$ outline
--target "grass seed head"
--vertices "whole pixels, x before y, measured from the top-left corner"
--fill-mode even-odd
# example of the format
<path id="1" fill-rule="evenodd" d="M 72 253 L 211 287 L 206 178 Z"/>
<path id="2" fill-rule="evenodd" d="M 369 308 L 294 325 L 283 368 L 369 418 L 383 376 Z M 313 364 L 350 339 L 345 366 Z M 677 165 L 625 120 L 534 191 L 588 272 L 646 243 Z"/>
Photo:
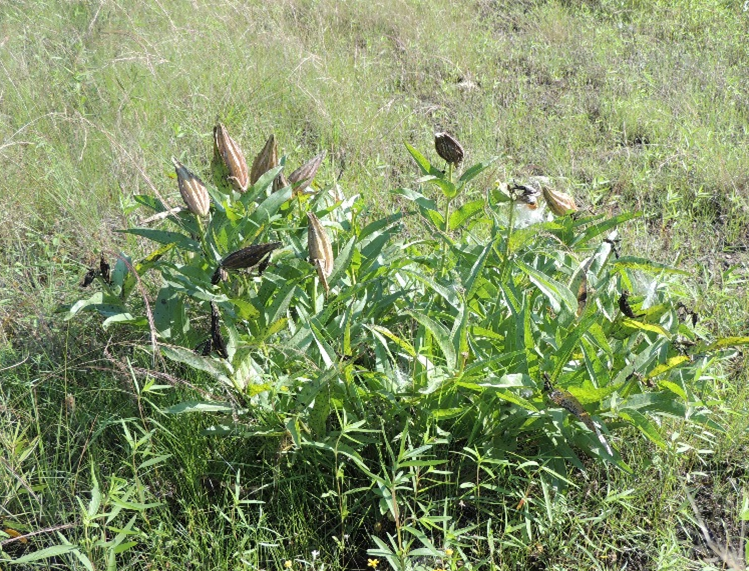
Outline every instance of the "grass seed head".
<path id="1" fill-rule="evenodd" d="M 260 153 L 254 159 L 251 170 L 250 179 L 250 184 L 254 185 L 261 176 L 268 171 L 278 166 L 279 162 L 278 157 L 278 150 L 277 141 L 275 135 L 271 134 Z"/>
<path id="2" fill-rule="evenodd" d="M 173 157 L 172 159 L 178 179 L 179 190 L 184 201 L 190 211 L 197 216 L 205 217 L 208 215 L 210 207 L 210 198 L 207 190 L 201 179 Z"/>
<path id="3" fill-rule="evenodd" d="M 326 155 L 326 151 L 323 151 L 290 174 L 288 178 L 288 183 L 293 185 L 295 184 L 299 185 L 295 189 L 295 194 L 303 193 L 309 187 L 313 180 Z"/>
<path id="4" fill-rule="evenodd" d="M 447 162 L 456 166 L 462 162 L 464 157 L 464 152 L 462 147 L 458 141 L 447 132 L 439 132 L 435 134 L 435 148 L 439 156 Z"/>
<path id="5" fill-rule="evenodd" d="M 214 128 L 214 153 L 224 164 L 228 171 L 227 179 L 231 184 L 235 190 L 242 193 L 246 191 L 250 183 L 249 173 L 246 160 L 241 150 L 237 144 L 230 136 L 226 128 L 223 124 L 219 123 Z"/>
<path id="6" fill-rule="evenodd" d="M 327 293 L 329 289 L 327 278 L 332 274 L 334 261 L 331 241 L 325 229 L 315 214 L 309 211 L 307 214 L 309 220 L 308 237 L 308 244 L 310 255 L 310 261 L 316 268 Z"/>

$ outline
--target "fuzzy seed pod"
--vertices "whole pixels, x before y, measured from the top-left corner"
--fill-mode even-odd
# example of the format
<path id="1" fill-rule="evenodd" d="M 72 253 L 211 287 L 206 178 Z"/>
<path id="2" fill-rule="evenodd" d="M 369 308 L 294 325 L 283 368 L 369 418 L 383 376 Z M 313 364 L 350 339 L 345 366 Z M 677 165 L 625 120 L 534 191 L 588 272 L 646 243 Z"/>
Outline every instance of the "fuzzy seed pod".
<path id="1" fill-rule="evenodd" d="M 298 184 L 294 191 L 297 194 L 304 193 L 313 180 L 326 155 L 326 151 L 324 151 L 291 173 L 288 178 L 288 183 L 292 185 Z"/>
<path id="2" fill-rule="evenodd" d="M 214 154 L 225 166 L 228 173 L 226 179 L 236 191 L 242 193 L 246 191 L 249 185 L 250 179 L 246 160 L 241 150 L 235 141 L 230 137 L 226 128 L 223 124 L 219 123 L 214 127 Z"/>
<path id="3" fill-rule="evenodd" d="M 188 208 L 192 213 L 198 216 L 205 217 L 208 215 L 210 207 L 210 198 L 207 190 L 205 186 L 198 176 L 189 171 L 186 167 L 174 158 L 172 159 L 178 179 L 179 189 L 182 197 Z"/>
<path id="4" fill-rule="evenodd" d="M 278 166 L 278 150 L 276 138 L 273 133 L 268 139 L 260 153 L 255 158 L 252 165 L 250 177 L 250 184 L 254 185 L 261 176 L 268 171 Z"/>
<path id="5" fill-rule="evenodd" d="M 557 216 L 563 216 L 568 213 L 577 211 L 578 209 L 572 196 L 562 192 L 556 191 L 545 185 L 542 185 L 542 193 L 551 211 Z"/>
<path id="6" fill-rule="evenodd" d="M 435 148 L 439 156 L 447 162 L 456 166 L 462 162 L 464 157 L 464 152 L 462 147 L 458 141 L 447 132 L 440 132 L 435 134 Z"/>
<path id="7" fill-rule="evenodd" d="M 327 279 L 332 274 L 334 262 L 332 246 L 330 239 L 327 232 L 314 213 L 308 211 L 307 215 L 309 220 L 308 235 L 308 245 L 311 263 L 316 267 L 319 277 L 327 293 L 329 290 Z"/>
<path id="8" fill-rule="evenodd" d="M 533 186 L 527 185 L 513 184 L 511 189 L 515 196 L 515 201 L 519 203 L 525 204 L 531 209 L 536 209 L 538 206 L 538 199 L 542 192 Z"/>
<path id="9" fill-rule="evenodd" d="M 281 189 L 289 186 L 289 183 L 283 173 L 284 172 L 280 172 L 274 180 L 273 183 L 273 192 L 276 192 Z"/>

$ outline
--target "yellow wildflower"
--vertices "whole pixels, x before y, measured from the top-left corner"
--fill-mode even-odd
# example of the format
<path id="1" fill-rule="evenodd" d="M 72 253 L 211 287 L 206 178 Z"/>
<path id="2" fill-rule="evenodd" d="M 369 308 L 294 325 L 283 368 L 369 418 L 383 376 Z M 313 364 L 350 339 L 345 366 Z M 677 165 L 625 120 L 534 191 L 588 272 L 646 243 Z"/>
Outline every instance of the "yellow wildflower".
<path id="1" fill-rule="evenodd" d="M 368 563 L 367 566 L 376 569 L 379 564 L 379 560 L 377 559 L 368 559 Z"/>
<path id="2" fill-rule="evenodd" d="M 447 557 L 451 557 L 453 554 L 454 553 L 453 549 L 449 548 L 448 548 L 446 549 L 445 550 L 445 554 Z"/>
<path id="3" fill-rule="evenodd" d="M 284 564 L 284 567 L 288 569 L 292 568 L 293 564 L 294 563 L 290 560 L 286 560 Z"/>

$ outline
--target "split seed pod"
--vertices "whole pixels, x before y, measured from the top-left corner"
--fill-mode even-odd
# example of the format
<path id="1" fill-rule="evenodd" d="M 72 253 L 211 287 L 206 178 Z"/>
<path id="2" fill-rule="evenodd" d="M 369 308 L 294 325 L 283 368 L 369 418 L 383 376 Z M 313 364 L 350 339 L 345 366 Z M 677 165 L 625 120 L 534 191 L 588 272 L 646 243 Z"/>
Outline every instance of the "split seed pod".
<path id="1" fill-rule="evenodd" d="M 260 153 L 254 159 L 251 170 L 250 179 L 250 184 L 254 185 L 261 176 L 268 171 L 278 166 L 278 149 L 275 135 L 271 134 Z"/>
<path id="2" fill-rule="evenodd" d="M 249 185 L 250 179 L 246 160 L 241 150 L 235 141 L 230 137 L 226 128 L 223 124 L 219 123 L 214 127 L 214 154 L 225 166 L 228 172 L 226 179 L 236 191 L 242 193 L 246 191 Z"/>
<path id="3" fill-rule="evenodd" d="M 542 192 L 533 186 L 514 184 L 511 189 L 515 194 L 515 200 L 519 203 L 526 204 L 528 208 L 533 210 L 538 207 L 538 199 Z"/>
<path id="4" fill-rule="evenodd" d="M 572 196 L 562 192 L 556 191 L 545 185 L 542 185 L 542 193 L 551 211 L 557 216 L 563 216 L 570 212 L 576 212 L 578 209 Z"/>
<path id="5" fill-rule="evenodd" d="M 326 293 L 329 291 L 329 285 L 327 279 L 332 274 L 334 261 L 331 241 L 324 227 L 314 213 L 308 211 L 307 215 L 309 220 L 308 235 L 308 245 L 311 263 L 316 267 L 319 277 L 325 289 Z"/>
<path id="6" fill-rule="evenodd" d="M 313 180 L 326 155 L 326 151 L 323 151 L 289 175 L 288 179 L 288 183 L 292 185 L 298 184 L 294 191 L 297 194 L 304 193 Z"/>
<path id="7" fill-rule="evenodd" d="M 173 157 L 172 159 L 178 179 L 179 188 L 181 195 L 189 210 L 194 214 L 198 216 L 205 217 L 208 215 L 210 207 L 210 198 L 207 190 L 205 186 L 198 176 L 189 171 L 185 166 Z"/>
<path id="8" fill-rule="evenodd" d="M 281 246 L 282 242 L 272 242 L 270 243 L 256 244 L 236 251 L 226 256 L 220 263 L 213 275 L 212 282 L 215 286 L 220 281 L 225 281 L 227 277 L 227 271 L 251 268 L 259 264 L 274 250 Z"/>
<path id="9" fill-rule="evenodd" d="M 457 140 L 447 132 L 439 132 L 435 134 L 435 148 L 439 156 L 447 162 L 457 166 L 463 161 L 464 155 L 463 148 Z"/>

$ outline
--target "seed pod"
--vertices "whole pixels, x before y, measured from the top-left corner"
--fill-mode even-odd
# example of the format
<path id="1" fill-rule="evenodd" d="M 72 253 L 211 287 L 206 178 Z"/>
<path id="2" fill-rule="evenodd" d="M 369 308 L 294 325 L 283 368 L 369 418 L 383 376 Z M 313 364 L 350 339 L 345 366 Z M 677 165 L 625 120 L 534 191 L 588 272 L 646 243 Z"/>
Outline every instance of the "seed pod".
<path id="1" fill-rule="evenodd" d="M 250 179 L 246 160 L 241 150 L 235 141 L 230 137 L 226 128 L 223 124 L 219 123 L 214 128 L 214 156 L 218 159 L 225 165 L 227 172 L 226 180 L 231 183 L 232 187 L 238 192 L 242 193 L 246 191 L 249 184 Z"/>
<path id="2" fill-rule="evenodd" d="M 458 165 L 463 161 L 464 155 L 463 149 L 459 142 L 447 132 L 439 132 L 435 134 L 435 147 L 437 154 L 449 164 Z"/>
<path id="3" fill-rule="evenodd" d="M 511 191 L 515 197 L 515 201 L 519 203 L 525 204 L 531 209 L 536 209 L 538 206 L 538 199 L 541 195 L 541 191 L 533 186 L 528 185 L 512 184 Z"/>
<path id="4" fill-rule="evenodd" d="M 208 215 L 210 207 L 210 198 L 207 190 L 205 186 L 198 176 L 189 171 L 185 166 L 173 157 L 172 160 L 177 174 L 180 193 L 189 210 L 197 216 L 205 217 Z"/>
<path id="5" fill-rule="evenodd" d="M 250 184 L 254 185 L 261 176 L 268 171 L 278 166 L 278 151 L 276 138 L 274 134 L 271 134 L 260 153 L 255 158 L 252 165 L 250 177 Z"/>
<path id="6" fill-rule="evenodd" d="M 557 216 L 563 216 L 570 212 L 576 212 L 578 209 L 572 196 L 568 194 L 554 190 L 546 185 L 542 185 L 541 189 L 544 197 L 551 211 Z"/>
<path id="7" fill-rule="evenodd" d="M 102 278 L 107 284 L 111 284 L 111 277 L 110 266 L 102 254 L 100 260 L 100 273 Z"/>
<path id="8" fill-rule="evenodd" d="M 262 261 L 265 256 L 282 245 L 279 241 L 269 243 L 257 244 L 238 250 L 228 255 L 221 261 L 220 266 L 227 270 L 235 270 L 253 267 Z"/>
<path id="9" fill-rule="evenodd" d="M 331 241 L 326 231 L 314 213 L 308 211 L 307 215 L 309 220 L 308 235 L 308 246 L 310 254 L 310 261 L 316 268 L 320 279 L 327 293 L 329 289 L 327 278 L 332 274 L 334 261 Z"/>
<path id="10" fill-rule="evenodd" d="M 225 359 L 228 357 L 227 347 L 220 330 L 220 316 L 217 304 L 215 302 L 211 302 L 211 347 L 217 352 L 219 356 Z"/>
<path id="11" fill-rule="evenodd" d="M 273 192 L 276 192 L 281 189 L 289 186 L 289 183 L 283 173 L 284 172 L 280 172 L 276 177 L 273 182 Z"/>
<path id="12" fill-rule="evenodd" d="M 289 175 L 288 179 L 288 183 L 292 185 L 298 185 L 294 190 L 295 194 L 303 193 L 309 186 L 313 180 L 326 155 L 326 151 L 323 151 Z"/>

